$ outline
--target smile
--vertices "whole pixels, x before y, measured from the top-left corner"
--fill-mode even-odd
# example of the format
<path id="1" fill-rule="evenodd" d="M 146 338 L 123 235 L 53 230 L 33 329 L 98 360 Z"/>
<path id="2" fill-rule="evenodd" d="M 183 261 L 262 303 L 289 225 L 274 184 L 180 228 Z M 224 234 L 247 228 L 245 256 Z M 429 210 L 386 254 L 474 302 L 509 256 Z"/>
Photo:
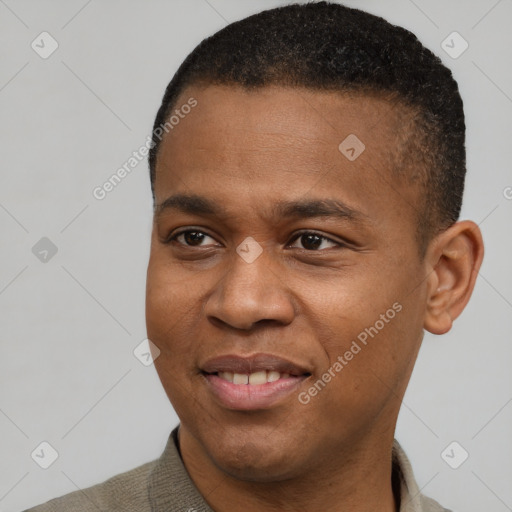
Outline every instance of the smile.
<path id="1" fill-rule="evenodd" d="M 305 365 L 297 364 L 277 356 L 260 354 L 249 357 L 244 357 L 233 355 L 222 356 L 209 360 L 202 366 L 201 371 L 207 388 L 216 402 L 224 408 L 235 410 L 248 410 L 267 409 L 280 403 L 288 396 L 296 392 L 304 380 L 312 374 Z"/>
<path id="2" fill-rule="evenodd" d="M 264 370 L 251 373 L 252 374 L 245 374 L 229 372 L 219 372 L 217 375 L 222 379 L 235 384 L 236 385 L 260 385 L 272 382 L 275 382 L 281 379 L 286 379 L 291 376 L 287 373 L 282 373 L 272 370 L 268 371 Z"/>

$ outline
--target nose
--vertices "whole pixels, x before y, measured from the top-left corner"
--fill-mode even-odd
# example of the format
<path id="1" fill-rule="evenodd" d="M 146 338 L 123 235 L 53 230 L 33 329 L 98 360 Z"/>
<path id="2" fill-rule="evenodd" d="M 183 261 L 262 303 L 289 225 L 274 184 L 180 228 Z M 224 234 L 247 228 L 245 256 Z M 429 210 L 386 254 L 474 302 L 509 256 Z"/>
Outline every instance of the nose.
<path id="1" fill-rule="evenodd" d="M 249 330 L 255 327 L 258 323 L 265 324 L 269 322 L 284 325 L 291 323 L 295 314 L 295 310 L 292 299 L 292 295 L 286 283 L 282 272 L 270 261 L 270 257 L 264 252 L 255 261 L 248 263 L 237 254 L 233 255 L 233 260 L 221 279 L 216 284 L 212 294 L 208 298 L 204 311 L 207 317 L 211 320 L 224 323 L 233 328 L 244 330 Z"/>

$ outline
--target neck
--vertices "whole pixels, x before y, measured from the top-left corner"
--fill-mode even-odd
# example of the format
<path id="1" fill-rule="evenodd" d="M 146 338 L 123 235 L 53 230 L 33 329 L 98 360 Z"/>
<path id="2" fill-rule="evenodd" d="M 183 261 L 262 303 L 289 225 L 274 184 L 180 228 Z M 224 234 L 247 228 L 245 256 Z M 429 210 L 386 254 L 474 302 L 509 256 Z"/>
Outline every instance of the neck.
<path id="1" fill-rule="evenodd" d="M 258 482 L 243 480 L 233 477 L 213 463 L 200 444 L 187 430 L 180 427 L 179 437 L 182 458 L 192 480 L 205 500 L 215 512 L 259 512 L 263 509 L 269 512 L 328 510 L 336 511 L 365 512 L 369 510 L 378 510 L 382 512 L 397 512 L 399 508 L 399 496 L 395 495 L 392 483 L 392 466 L 391 461 L 393 434 L 378 438 L 373 442 L 366 440 L 354 444 L 348 449 L 341 448 L 334 457 L 332 449 L 327 456 L 315 460 L 315 464 L 308 465 L 308 471 L 289 479 L 272 482 Z"/>

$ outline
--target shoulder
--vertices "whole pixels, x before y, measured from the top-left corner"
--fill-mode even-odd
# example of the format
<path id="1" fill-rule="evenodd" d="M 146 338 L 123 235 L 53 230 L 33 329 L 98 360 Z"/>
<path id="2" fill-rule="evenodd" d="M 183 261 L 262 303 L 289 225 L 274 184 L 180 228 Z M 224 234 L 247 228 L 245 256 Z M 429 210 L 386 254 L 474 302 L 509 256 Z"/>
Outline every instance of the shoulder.
<path id="1" fill-rule="evenodd" d="M 82 490 L 78 490 L 29 509 L 23 512 L 99 512 L 107 511 L 112 512 L 116 511 L 131 512 L 151 512 L 148 496 L 148 478 L 157 461 L 152 461 L 126 472 L 116 475 L 101 483 Z"/>

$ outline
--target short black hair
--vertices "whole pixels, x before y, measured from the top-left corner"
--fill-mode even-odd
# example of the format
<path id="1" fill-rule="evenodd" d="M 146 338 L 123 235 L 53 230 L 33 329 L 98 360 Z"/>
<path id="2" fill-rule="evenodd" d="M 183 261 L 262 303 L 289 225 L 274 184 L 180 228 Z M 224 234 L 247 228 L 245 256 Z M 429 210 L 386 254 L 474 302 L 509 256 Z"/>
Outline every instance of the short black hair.
<path id="1" fill-rule="evenodd" d="M 422 45 L 414 34 L 377 16 L 336 3 L 320 1 L 291 4 L 261 12 L 230 24 L 201 42 L 185 59 L 168 85 L 154 123 L 152 146 L 149 153 L 150 176 L 153 200 L 157 158 L 162 136 L 155 136 L 155 130 L 165 124 L 181 93 L 190 85 L 230 85 L 253 89 L 274 85 L 298 87 L 321 91 L 336 91 L 380 95 L 395 102 L 410 114 L 399 146 L 395 167 L 406 170 L 412 182 L 421 183 L 424 202 L 418 209 L 418 237 L 422 254 L 430 238 L 457 221 L 461 209 L 466 169 L 465 126 L 462 98 L 451 72 L 436 55 Z"/>

